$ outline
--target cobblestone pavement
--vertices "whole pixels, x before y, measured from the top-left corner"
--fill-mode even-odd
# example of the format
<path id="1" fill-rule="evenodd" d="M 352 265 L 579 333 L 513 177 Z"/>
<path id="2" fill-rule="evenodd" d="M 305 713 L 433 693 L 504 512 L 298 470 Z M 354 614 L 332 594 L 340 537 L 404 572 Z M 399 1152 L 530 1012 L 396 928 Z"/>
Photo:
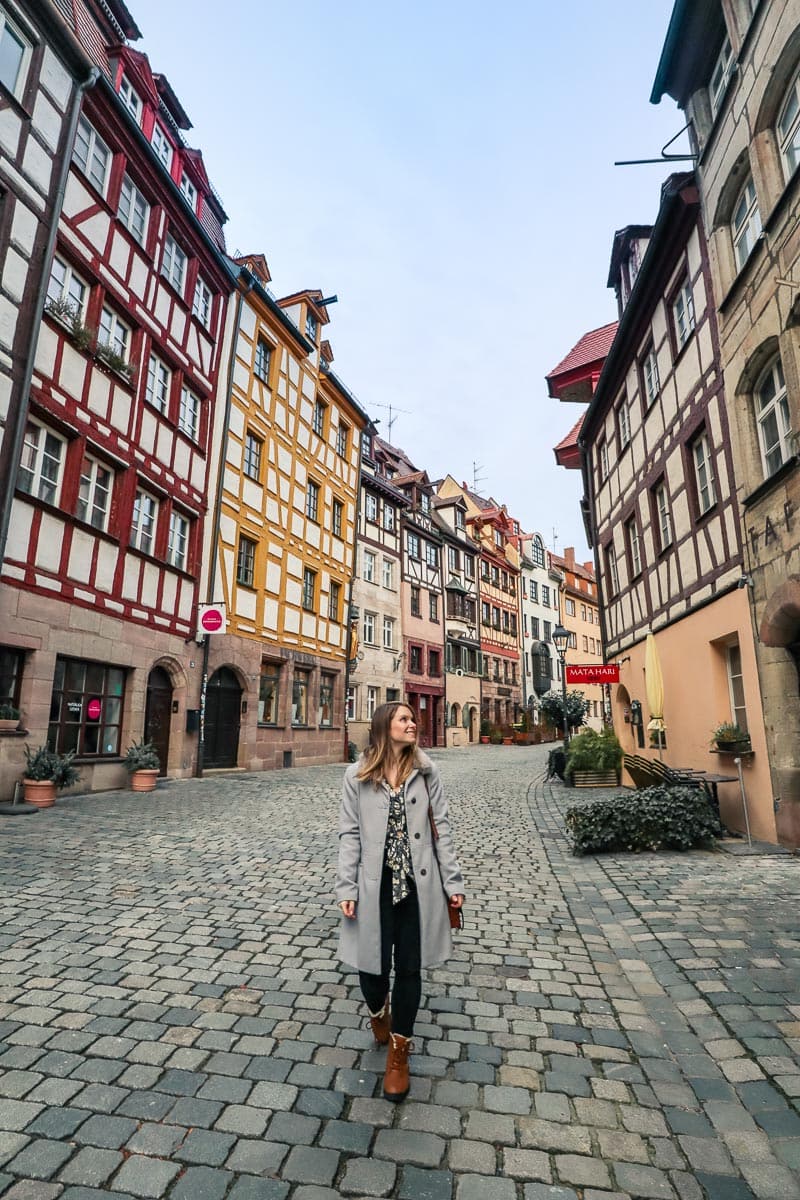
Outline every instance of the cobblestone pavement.
<path id="1" fill-rule="evenodd" d="M 163 786 L 149 798 L 122 792 L 64 800 L 47 813 L 0 822 L 0 1195 L 17 1200 L 159 1198 L 180 1200 L 325 1200 L 382 1196 L 406 1200 L 615 1200 L 627 1197 L 727 1200 L 800 1198 L 800 863 L 788 856 L 735 857 L 717 852 L 572 859 L 560 816 L 576 794 L 543 782 L 544 748 L 482 747 L 439 754 L 468 885 L 467 928 L 450 963 L 429 973 L 417 1032 L 411 1095 L 398 1107 L 381 1099 L 382 1058 L 365 1027 L 354 975 L 342 973 L 334 957 L 337 914 L 331 898 L 341 766 L 222 777 Z"/>

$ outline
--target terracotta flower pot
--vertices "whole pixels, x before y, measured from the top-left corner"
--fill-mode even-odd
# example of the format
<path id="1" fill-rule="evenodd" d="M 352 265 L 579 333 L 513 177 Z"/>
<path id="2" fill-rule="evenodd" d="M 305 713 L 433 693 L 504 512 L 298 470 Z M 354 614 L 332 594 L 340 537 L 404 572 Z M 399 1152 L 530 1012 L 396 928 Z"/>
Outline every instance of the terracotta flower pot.
<path id="1" fill-rule="evenodd" d="M 159 773 L 158 768 L 153 769 L 142 769 L 132 772 L 130 779 L 131 781 L 131 790 L 135 792 L 149 792 L 155 789 Z"/>
<path id="2" fill-rule="evenodd" d="M 0 732 L 15 732 L 19 725 L 19 718 L 0 718 Z"/>
<path id="3" fill-rule="evenodd" d="M 490 740 L 488 735 L 481 735 L 480 738 L 480 743 L 483 744 L 489 744 Z"/>
<path id="4" fill-rule="evenodd" d="M 23 778 L 23 793 L 25 801 L 41 808 L 50 807 L 55 804 L 57 786 L 50 780 L 41 781 Z"/>

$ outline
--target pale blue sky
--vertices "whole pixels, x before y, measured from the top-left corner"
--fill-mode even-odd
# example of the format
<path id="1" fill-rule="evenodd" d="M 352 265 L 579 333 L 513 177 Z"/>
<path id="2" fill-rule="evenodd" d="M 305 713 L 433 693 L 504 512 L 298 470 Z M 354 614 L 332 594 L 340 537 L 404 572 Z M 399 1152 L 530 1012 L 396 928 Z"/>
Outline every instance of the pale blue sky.
<path id="1" fill-rule="evenodd" d="M 202 0 L 129 0 L 153 68 L 166 74 L 193 122 L 188 141 L 200 148 L 229 217 L 226 233 L 230 250 L 265 252 L 278 296 L 314 286 L 340 297 L 326 331 L 335 352 L 334 368 L 388 435 L 386 404 L 400 410 L 391 439 L 434 478 L 449 472 L 471 484 L 474 461 L 480 465 L 480 490 L 503 501 L 526 529 L 540 529 L 549 543 L 586 550 L 578 507 L 580 476 L 556 467 L 551 448 L 577 419 L 578 409 L 547 399 L 544 377 L 583 333 L 616 317 L 613 293 L 605 288 L 613 233 L 621 226 L 654 221 L 667 165 L 614 168 L 613 159 L 655 157 L 684 122 L 671 101 L 651 106 L 649 98 L 673 0 L 575 0 L 571 3 L 513 0 L 492 5 L 471 0 L 407 0 L 396 6 L 347 0 L 293 4 L 232 0 L 224 7 Z"/>

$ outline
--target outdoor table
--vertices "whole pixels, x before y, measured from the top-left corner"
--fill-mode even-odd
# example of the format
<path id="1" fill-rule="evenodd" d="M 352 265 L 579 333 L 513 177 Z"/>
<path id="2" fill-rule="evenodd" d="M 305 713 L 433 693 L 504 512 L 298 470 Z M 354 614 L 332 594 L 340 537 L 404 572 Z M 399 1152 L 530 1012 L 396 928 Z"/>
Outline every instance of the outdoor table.
<path id="1" fill-rule="evenodd" d="M 702 784 L 718 815 L 719 814 L 718 784 L 728 782 L 739 782 L 739 776 L 732 776 L 692 769 L 672 768 L 674 772 Z"/>

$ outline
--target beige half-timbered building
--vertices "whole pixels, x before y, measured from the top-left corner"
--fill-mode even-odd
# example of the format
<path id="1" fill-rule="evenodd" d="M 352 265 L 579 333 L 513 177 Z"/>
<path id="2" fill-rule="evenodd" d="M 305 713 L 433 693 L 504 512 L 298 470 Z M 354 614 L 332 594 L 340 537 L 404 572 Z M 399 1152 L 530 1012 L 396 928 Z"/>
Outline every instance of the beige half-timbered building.
<path id="1" fill-rule="evenodd" d="M 433 517 L 441 532 L 443 545 L 445 652 L 445 729 L 447 746 L 461 746 L 477 742 L 480 734 L 480 709 L 482 670 L 482 658 L 478 625 L 478 546 L 469 535 L 466 524 L 467 504 L 463 497 L 457 494 L 450 497 L 435 497 L 433 501 Z"/>

